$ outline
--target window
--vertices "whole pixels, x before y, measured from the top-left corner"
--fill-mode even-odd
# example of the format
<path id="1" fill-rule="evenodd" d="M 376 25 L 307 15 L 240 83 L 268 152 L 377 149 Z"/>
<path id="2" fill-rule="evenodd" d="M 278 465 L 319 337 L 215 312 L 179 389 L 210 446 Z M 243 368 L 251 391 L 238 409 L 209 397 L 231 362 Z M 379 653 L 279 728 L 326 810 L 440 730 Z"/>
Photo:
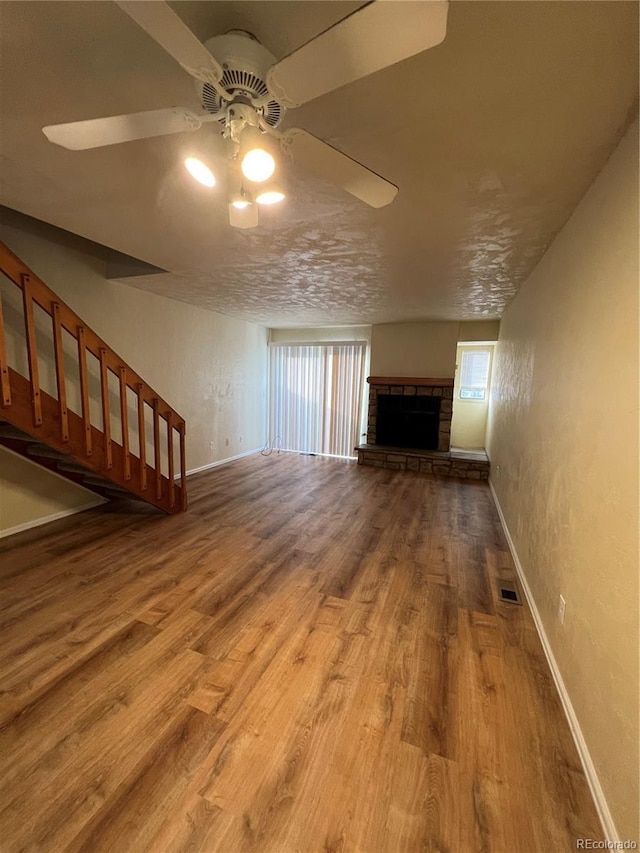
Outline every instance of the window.
<path id="1" fill-rule="evenodd" d="M 460 400 L 484 401 L 486 398 L 488 385 L 491 354 L 489 350 L 466 350 L 462 354 L 459 395 Z"/>
<path id="2" fill-rule="evenodd" d="M 358 440 L 362 422 L 365 372 L 366 344 L 329 343 L 309 345 L 275 345 L 271 347 L 270 433 L 272 438 L 278 437 L 283 450 L 352 457 Z"/>

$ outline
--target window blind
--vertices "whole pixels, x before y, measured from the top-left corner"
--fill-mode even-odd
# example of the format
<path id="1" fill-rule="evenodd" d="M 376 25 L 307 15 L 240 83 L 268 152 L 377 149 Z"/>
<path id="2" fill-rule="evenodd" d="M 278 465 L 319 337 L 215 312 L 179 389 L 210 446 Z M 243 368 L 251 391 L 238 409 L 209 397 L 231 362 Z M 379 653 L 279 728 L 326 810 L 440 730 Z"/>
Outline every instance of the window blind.
<path id="1" fill-rule="evenodd" d="M 282 449 L 296 451 L 350 457 L 354 456 L 354 447 L 358 442 L 362 421 L 367 343 L 341 343 L 310 345 L 275 345 L 270 348 L 270 432 L 271 438 L 280 437 Z"/>
<path id="2" fill-rule="evenodd" d="M 477 351 L 465 351 L 462 356 L 460 387 L 465 388 L 486 389 L 488 380 L 488 375 L 490 359 L 490 352 L 486 350 L 481 350 Z"/>

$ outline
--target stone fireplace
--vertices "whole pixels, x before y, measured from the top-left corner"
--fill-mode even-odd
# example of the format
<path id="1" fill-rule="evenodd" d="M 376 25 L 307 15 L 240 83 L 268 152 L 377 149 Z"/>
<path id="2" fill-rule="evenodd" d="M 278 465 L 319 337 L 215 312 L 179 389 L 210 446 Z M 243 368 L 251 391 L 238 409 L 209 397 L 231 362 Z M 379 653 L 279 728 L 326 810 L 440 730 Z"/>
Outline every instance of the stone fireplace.
<path id="1" fill-rule="evenodd" d="M 453 379 L 369 377 L 369 404 L 367 438 L 367 444 L 390 446 L 401 448 L 448 451 L 450 447 L 453 389 Z M 398 437 L 405 435 L 400 440 L 390 441 L 385 439 L 392 434 Z M 425 438 L 431 433 L 435 439 L 428 443 Z"/>
<path id="2" fill-rule="evenodd" d="M 453 406 L 453 378 L 395 377 L 369 377 L 369 399 L 367 443 L 357 446 L 358 464 L 400 470 L 405 470 L 477 480 L 488 480 L 489 464 L 486 454 L 450 450 L 451 425 Z"/>

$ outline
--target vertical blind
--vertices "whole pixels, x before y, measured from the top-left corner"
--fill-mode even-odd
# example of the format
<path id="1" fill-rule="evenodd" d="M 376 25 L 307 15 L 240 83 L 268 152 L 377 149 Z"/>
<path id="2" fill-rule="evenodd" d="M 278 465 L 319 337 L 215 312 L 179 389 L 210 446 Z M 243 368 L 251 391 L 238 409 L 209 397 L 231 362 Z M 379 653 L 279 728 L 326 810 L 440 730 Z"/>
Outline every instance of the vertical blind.
<path id="1" fill-rule="evenodd" d="M 273 439 L 279 437 L 282 449 L 286 450 L 352 457 L 358 441 L 362 420 L 367 343 L 307 345 L 275 345 L 270 348 L 270 434 Z"/>

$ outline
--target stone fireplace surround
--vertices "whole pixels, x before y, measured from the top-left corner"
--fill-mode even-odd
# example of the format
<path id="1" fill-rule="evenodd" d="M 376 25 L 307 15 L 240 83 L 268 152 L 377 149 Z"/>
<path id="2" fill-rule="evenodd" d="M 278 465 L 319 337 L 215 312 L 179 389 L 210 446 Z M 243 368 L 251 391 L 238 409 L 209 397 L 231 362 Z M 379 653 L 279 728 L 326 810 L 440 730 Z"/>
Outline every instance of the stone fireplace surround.
<path id="1" fill-rule="evenodd" d="M 453 378 L 399 377 L 369 377 L 369 403 L 367 433 L 367 442 L 356 447 L 358 464 L 397 470 L 412 470 L 417 472 L 465 478 L 475 480 L 487 480 L 489 475 L 489 464 L 486 454 L 450 450 L 450 439 L 453 402 Z M 376 443 L 376 431 L 378 408 L 378 396 L 386 394 L 412 396 L 429 396 L 441 398 L 437 450 L 428 450 L 383 446 Z"/>
<path id="2" fill-rule="evenodd" d="M 454 379 L 369 377 L 369 405 L 367 435 L 367 443 L 376 445 L 376 432 L 378 401 L 378 396 L 385 394 L 411 396 L 428 396 L 441 398 L 439 430 L 438 451 L 450 451 L 450 438 Z"/>

